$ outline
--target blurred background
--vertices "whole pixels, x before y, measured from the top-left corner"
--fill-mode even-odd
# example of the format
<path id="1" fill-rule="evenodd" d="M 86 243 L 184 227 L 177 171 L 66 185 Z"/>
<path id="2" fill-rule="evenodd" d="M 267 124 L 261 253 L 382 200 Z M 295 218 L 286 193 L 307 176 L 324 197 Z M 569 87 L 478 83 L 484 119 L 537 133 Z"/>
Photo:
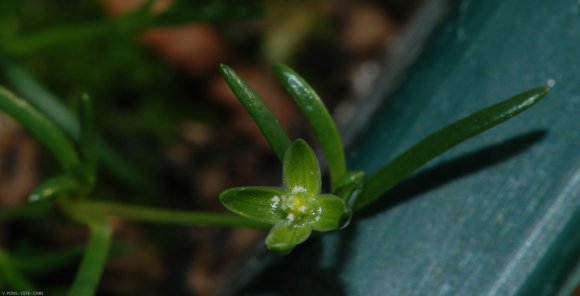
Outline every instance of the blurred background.
<path id="1" fill-rule="evenodd" d="M 81 94 L 88 93 L 94 101 L 96 122 L 102 138 L 122 161 L 109 158 L 100 165 L 98 183 L 91 198 L 166 208 L 225 212 L 217 200 L 219 192 L 229 187 L 245 185 L 280 185 L 281 166 L 251 119 L 226 85 L 219 73 L 219 63 L 230 64 L 268 104 L 291 136 L 312 139 L 312 132 L 270 70 L 272 63 L 287 63 L 312 84 L 335 117 L 348 142 L 352 140 L 378 102 L 375 98 L 395 87 L 405 68 L 418 53 L 442 11 L 418 0 L 356 1 L 186 1 L 98 0 L 91 1 L 49 0 L 1 0 L 0 5 L 0 83 L 25 98 L 29 91 L 38 86 L 52 94 L 72 110 Z M 143 224 L 120 220 L 114 222 L 114 246 L 98 293 L 104 295 L 215 295 L 227 280 L 229 274 L 262 242 L 264 232 L 245 229 L 200 228 Z M 31 220 L 18 220 L 0 226 L 0 257 L 8 253 L 23 257 L 66 249 L 59 268 L 31 273 L 34 284 L 42 291 L 64 291 L 72 281 L 86 237 L 85 229 L 55 214 Z M 26 203 L 27 195 L 42 181 L 58 172 L 56 161 L 14 121 L 0 112 L 0 208 L 17 207 Z"/>

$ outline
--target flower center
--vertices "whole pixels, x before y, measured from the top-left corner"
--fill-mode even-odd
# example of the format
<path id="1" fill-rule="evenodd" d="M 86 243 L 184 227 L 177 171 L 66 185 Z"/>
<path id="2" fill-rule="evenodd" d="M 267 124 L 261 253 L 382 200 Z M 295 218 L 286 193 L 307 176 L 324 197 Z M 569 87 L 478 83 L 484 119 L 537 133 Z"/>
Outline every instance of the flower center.
<path id="1" fill-rule="evenodd" d="M 305 195 L 306 190 L 300 186 L 295 186 L 289 194 L 280 196 L 281 197 L 275 196 L 274 200 L 277 204 L 279 201 L 280 208 L 287 214 L 286 219 L 291 222 L 304 216 L 308 209 L 307 201 L 307 197 Z"/>

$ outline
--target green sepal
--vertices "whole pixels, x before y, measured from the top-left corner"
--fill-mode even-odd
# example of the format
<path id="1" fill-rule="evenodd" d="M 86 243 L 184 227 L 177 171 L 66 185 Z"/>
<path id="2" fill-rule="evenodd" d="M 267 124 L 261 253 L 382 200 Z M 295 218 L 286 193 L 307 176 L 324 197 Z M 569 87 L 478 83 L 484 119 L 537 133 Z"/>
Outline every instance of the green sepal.
<path id="1" fill-rule="evenodd" d="M 314 219 L 310 224 L 313 230 L 320 231 L 328 231 L 340 229 L 346 227 L 350 221 L 352 211 L 346 205 L 343 199 L 337 196 L 329 194 L 321 194 L 315 198 L 320 210 Z"/>
<path id="2" fill-rule="evenodd" d="M 283 167 L 283 180 L 284 184 L 289 191 L 294 191 L 296 190 L 305 192 L 307 194 L 318 194 L 320 191 L 321 183 L 320 170 L 317 158 L 308 144 L 303 139 L 298 139 L 288 149 L 284 158 Z"/>
<path id="3" fill-rule="evenodd" d="M 263 223 L 274 224 L 284 218 L 284 214 L 279 208 L 278 204 L 284 192 L 279 187 L 240 187 L 224 190 L 219 196 L 220 201 L 226 208 L 235 213 L 240 215 Z"/>
<path id="4" fill-rule="evenodd" d="M 77 179 L 68 175 L 63 175 L 54 177 L 44 182 L 31 193 L 27 199 L 31 202 L 35 202 L 43 200 L 47 200 L 72 193 L 76 191 L 80 191 L 82 187 L 81 186 Z"/>
<path id="5" fill-rule="evenodd" d="M 297 245 L 305 241 L 310 235 L 312 230 L 310 226 L 306 224 L 297 224 L 286 221 L 280 221 L 270 231 L 266 239 L 266 245 L 269 250 L 281 254 L 287 254 Z"/>

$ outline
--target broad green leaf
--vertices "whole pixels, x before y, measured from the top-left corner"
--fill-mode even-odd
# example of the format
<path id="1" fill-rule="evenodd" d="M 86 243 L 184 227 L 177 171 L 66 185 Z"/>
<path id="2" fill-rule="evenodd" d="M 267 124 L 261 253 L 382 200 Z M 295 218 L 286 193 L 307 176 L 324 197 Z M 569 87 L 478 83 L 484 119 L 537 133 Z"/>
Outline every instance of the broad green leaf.
<path id="1" fill-rule="evenodd" d="M 305 241 L 310 236 L 311 232 L 311 227 L 308 225 L 299 225 L 293 224 L 287 221 L 281 221 L 274 226 L 271 230 L 266 238 L 266 245 L 269 250 L 275 252 L 282 254 L 286 254 L 290 252 L 295 246 Z"/>
<path id="2" fill-rule="evenodd" d="M 242 216 L 246 217 L 265 223 L 274 224 L 285 216 L 278 206 L 282 198 L 281 197 L 285 194 L 280 188 L 274 187 L 240 187 L 236 188 L 228 189 L 222 192 L 219 197 L 222 204 L 231 211 Z"/>
<path id="3" fill-rule="evenodd" d="M 5 88 L 0 86 L 0 110 L 4 111 L 15 119 L 22 125 L 40 142 L 50 151 L 59 162 L 65 171 L 69 173 L 77 173 L 76 171 L 80 166 L 80 159 L 74 146 L 68 138 L 48 119 L 25 101 L 17 97 Z"/>
<path id="4" fill-rule="evenodd" d="M 356 202 L 358 198 L 363 191 L 366 180 L 366 175 L 364 171 L 356 171 L 354 172 L 349 172 L 341 179 L 333 193 L 343 199 L 349 208 L 352 208 Z"/>
<path id="5" fill-rule="evenodd" d="M 228 66 L 222 64 L 220 67 L 222 74 L 226 82 L 245 108 L 250 114 L 256 123 L 266 139 L 280 160 L 283 160 L 286 151 L 291 144 L 290 140 L 280 125 L 275 117 L 262 100 L 238 75 L 235 71 Z"/>
<path id="6" fill-rule="evenodd" d="M 307 118 L 314 130 L 321 145 L 329 168 L 331 179 L 331 186 L 333 190 L 346 172 L 346 164 L 342 139 L 333 119 L 317 94 L 310 86 L 307 82 L 290 68 L 284 65 L 278 64 L 273 66 L 274 71 L 278 78 L 293 98 L 295 102 Z"/>
<path id="7" fill-rule="evenodd" d="M 28 199 L 32 202 L 35 202 L 43 200 L 48 200 L 57 196 L 62 195 L 68 194 L 72 192 L 80 190 L 81 186 L 77 179 L 72 177 L 68 175 L 63 175 L 54 177 L 46 181 L 34 190 Z"/>
<path id="8" fill-rule="evenodd" d="M 320 170 L 317 159 L 312 150 L 304 140 L 298 139 L 289 148 L 285 156 L 283 164 L 283 178 L 284 184 L 288 190 L 294 193 L 303 192 L 307 194 L 318 194 L 320 191 L 321 181 Z"/>
<path id="9" fill-rule="evenodd" d="M 320 231 L 325 231 L 336 230 L 345 227 L 349 223 L 351 216 L 351 210 L 348 208 L 343 200 L 337 196 L 329 194 L 323 194 L 316 197 L 317 204 L 320 206 L 321 211 L 311 224 L 313 230 Z"/>
<path id="10" fill-rule="evenodd" d="M 515 116 L 531 107 L 538 102 L 549 92 L 549 88 L 535 88 L 479 111 L 453 123 L 433 133 L 401 154 L 370 177 L 362 195 L 355 204 L 356 211 L 368 205 L 423 165 L 429 161 L 460 143 Z"/>

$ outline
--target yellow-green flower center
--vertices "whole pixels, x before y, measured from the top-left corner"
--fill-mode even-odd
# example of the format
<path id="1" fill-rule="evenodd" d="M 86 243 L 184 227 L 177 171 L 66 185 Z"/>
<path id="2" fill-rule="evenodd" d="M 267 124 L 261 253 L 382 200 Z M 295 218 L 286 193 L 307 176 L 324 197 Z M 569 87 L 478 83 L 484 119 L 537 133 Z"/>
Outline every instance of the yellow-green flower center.
<path id="1" fill-rule="evenodd" d="M 308 205 L 307 198 L 305 195 L 306 191 L 303 187 L 299 186 L 295 186 L 289 194 L 280 196 L 273 196 L 273 202 L 282 210 L 287 214 L 286 219 L 291 222 L 304 216 L 308 209 Z"/>

